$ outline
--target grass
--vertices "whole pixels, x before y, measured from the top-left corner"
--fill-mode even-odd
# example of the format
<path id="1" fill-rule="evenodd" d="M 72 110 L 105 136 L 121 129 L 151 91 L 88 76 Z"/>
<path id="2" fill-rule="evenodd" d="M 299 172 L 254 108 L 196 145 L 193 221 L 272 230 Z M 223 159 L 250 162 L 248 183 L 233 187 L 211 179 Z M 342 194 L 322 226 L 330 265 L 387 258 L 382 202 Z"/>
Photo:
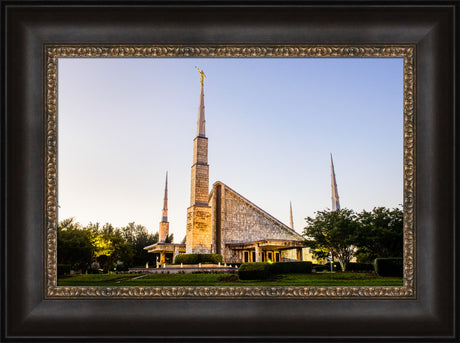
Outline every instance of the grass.
<path id="1" fill-rule="evenodd" d="M 382 277 L 375 274 L 367 273 L 346 273 L 324 273 L 302 274 L 288 274 L 278 275 L 272 279 L 262 281 L 250 280 L 239 280 L 235 274 L 145 274 L 143 277 L 142 274 L 87 275 L 76 275 L 58 279 L 58 286 L 257 286 L 368 286 L 403 286 L 402 278 L 396 277 Z"/>
<path id="2" fill-rule="evenodd" d="M 122 282 L 142 275 L 144 274 L 84 274 L 82 275 L 74 275 L 63 277 L 58 279 L 58 285 L 61 286 L 106 286 L 118 285 Z"/>

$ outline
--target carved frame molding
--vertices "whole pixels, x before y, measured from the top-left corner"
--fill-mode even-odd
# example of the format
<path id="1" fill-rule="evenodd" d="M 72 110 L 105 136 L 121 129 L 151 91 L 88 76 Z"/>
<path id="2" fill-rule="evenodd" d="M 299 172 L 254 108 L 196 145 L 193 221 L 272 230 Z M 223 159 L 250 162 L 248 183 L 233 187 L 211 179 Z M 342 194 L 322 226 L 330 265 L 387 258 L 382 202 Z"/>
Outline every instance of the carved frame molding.
<path id="1" fill-rule="evenodd" d="M 45 299 L 130 298 L 167 299 L 204 298 L 241 298 L 264 299 L 347 298 L 416 299 L 416 225 L 415 221 L 416 179 L 415 161 L 416 151 L 416 50 L 415 45 L 309 45 L 205 45 L 189 46 L 124 44 L 120 45 L 88 45 L 44 45 L 45 101 L 45 137 L 46 141 L 44 186 L 45 190 Z M 404 152 L 404 268 L 403 287 L 261 287 L 255 286 L 237 287 L 207 286 L 185 287 L 97 287 L 57 286 L 57 144 L 57 88 L 58 58 L 91 57 L 121 58 L 126 57 L 222 57 L 306 57 L 389 58 L 404 58 L 404 142 L 403 146 Z"/>

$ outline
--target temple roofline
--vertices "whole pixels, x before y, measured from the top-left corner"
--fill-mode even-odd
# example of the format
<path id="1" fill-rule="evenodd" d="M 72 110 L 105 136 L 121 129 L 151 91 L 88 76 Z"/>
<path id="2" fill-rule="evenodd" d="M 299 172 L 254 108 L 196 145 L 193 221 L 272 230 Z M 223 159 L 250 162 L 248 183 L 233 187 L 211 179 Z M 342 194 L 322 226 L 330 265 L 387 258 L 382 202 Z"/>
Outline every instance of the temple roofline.
<path id="1" fill-rule="evenodd" d="M 304 238 L 298 233 L 296 231 L 280 221 L 253 203 L 243 196 L 232 189 L 222 182 L 218 181 L 214 183 L 211 191 L 208 200 L 209 201 L 216 186 L 219 185 L 223 186 L 228 190 L 236 197 L 245 202 L 255 210 L 268 219 L 273 222 L 277 224 L 290 233 L 294 235 L 300 239 L 298 240 L 304 240 Z"/>
<path id="2" fill-rule="evenodd" d="M 155 247 L 160 247 L 164 246 L 173 247 L 177 246 L 178 247 L 184 247 L 185 249 L 186 244 L 177 243 L 173 243 L 157 242 L 157 243 L 147 246 L 142 249 L 147 250 L 149 250 Z"/>

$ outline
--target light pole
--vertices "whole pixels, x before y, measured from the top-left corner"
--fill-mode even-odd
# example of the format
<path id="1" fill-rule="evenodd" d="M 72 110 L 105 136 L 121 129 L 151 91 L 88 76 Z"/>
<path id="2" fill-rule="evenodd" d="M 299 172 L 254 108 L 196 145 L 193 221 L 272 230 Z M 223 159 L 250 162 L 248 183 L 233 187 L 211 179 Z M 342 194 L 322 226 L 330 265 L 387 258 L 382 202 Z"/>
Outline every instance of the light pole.
<path id="1" fill-rule="evenodd" d="M 332 252 L 328 252 L 331 254 L 328 256 L 328 260 L 330 261 L 330 270 L 332 274 L 333 271 L 333 261 Z"/>

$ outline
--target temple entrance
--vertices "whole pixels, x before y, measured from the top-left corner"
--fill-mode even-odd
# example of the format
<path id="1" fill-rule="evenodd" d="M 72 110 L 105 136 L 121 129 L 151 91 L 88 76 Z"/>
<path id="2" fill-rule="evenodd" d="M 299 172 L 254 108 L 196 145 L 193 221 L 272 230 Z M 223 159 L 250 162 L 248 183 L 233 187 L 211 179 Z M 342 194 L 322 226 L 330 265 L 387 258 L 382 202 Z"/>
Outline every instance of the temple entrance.
<path id="1" fill-rule="evenodd" d="M 244 263 L 253 262 L 283 262 L 282 251 L 294 250 L 295 255 L 284 260 L 289 261 L 302 261 L 302 254 L 303 242 L 299 241 L 279 240 L 272 239 L 274 240 L 264 240 L 251 242 L 237 243 L 227 243 L 226 247 L 234 251 L 239 261 Z"/>
<path id="2" fill-rule="evenodd" d="M 273 253 L 272 252 L 268 252 L 267 255 L 268 255 L 267 258 L 268 256 L 268 261 L 273 261 Z"/>

